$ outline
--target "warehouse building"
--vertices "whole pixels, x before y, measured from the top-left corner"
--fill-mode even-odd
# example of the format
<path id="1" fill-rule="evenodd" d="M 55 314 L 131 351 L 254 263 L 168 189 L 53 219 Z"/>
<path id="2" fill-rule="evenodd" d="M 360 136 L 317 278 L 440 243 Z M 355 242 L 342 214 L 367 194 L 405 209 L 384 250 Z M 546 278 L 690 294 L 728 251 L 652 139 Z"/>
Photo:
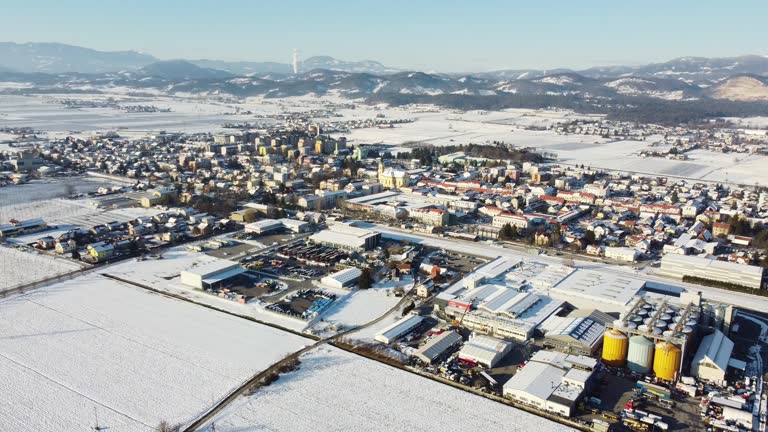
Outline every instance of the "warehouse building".
<path id="1" fill-rule="evenodd" d="M 425 364 L 431 364 L 439 360 L 453 348 L 459 345 L 462 341 L 461 335 L 453 331 L 446 331 L 436 336 L 430 340 L 414 354 L 415 357 Z"/>
<path id="2" fill-rule="evenodd" d="M 340 289 L 353 287 L 357 283 L 363 271 L 355 267 L 351 267 L 329 275 L 322 278 L 320 282 L 324 285 L 334 288 L 338 288 Z"/>
<path id="3" fill-rule="evenodd" d="M 235 277 L 247 271 L 237 263 L 226 260 L 217 260 L 207 264 L 182 271 L 180 275 L 180 280 L 182 284 L 199 289 L 208 289 L 214 287 L 228 279 Z"/>
<path id="4" fill-rule="evenodd" d="M 734 346 L 734 342 L 719 330 L 715 330 L 715 332 L 706 336 L 703 338 L 691 364 L 691 374 L 698 379 L 722 386 L 726 386 L 726 375 L 728 367 L 732 365 L 742 369 L 744 368 L 743 362 L 731 358 Z"/>
<path id="5" fill-rule="evenodd" d="M 265 219 L 247 224 L 244 227 L 246 233 L 266 234 L 282 230 L 287 230 L 296 233 L 302 233 L 309 230 L 310 226 L 307 222 L 286 218 L 280 219 Z"/>
<path id="6" fill-rule="evenodd" d="M 522 342 L 526 341 L 532 337 L 536 326 L 529 322 L 518 319 L 512 319 L 479 311 L 473 311 L 464 316 L 462 322 L 462 326 L 485 334 L 503 338 L 513 339 Z"/>
<path id="7" fill-rule="evenodd" d="M 310 236 L 310 240 L 317 243 L 346 250 L 359 251 L 359 252 L 370 250 L 376 247 L 381 238 L 381 233 L 344 224 L 333 224 L 327 229 Z"/>
<path id="8" fill-rule="evenodd" d="M 423 321 L 423 317 L 413 315 L 402 319 L 388 326 L 375 335 L 374 339 L 379 342 L 386 344 L 392 343 L 416 329 Z"/>
<path id="9" fill-rule="evenodd" d="M 700 257 L 674 254 L 665 254 L 661 260 L 661 265 L 658 274 L 683 280 L 686 276 L 719 282 L 739 285 L 754 289 L 761 289 L 764 277 L 764 270 L 759 267 Z"/>
<path id="10" fill-rule="evenodd" d="M 588 356 L 594 355 L 602 345 L 603 335 L 606 329 L 605 323 L 600 320 L 590 316 L 582 317 L 577 317 L 551 317 L 555 322 L 552 328 L 547 330 L 544 342 L 545 346 L 552 347 L 557 350 L 563 352 Z"/>
<path id="11" fill-rule="evenodd" d="M 549 290 L 549 294 L 556 298 L 560 298 L 580 308 L 596 308 L 606 312 L 623 312 L 626 307 L 645 287 L 645 281 L 628 276 L 611 273 L 586 270 L 575 270 Z"/>
<path id="12" fill-rule="evenodd" d="M 567 417 L 571 416 L 577 404 L 590 387 L 594 369 L 597 363 L 595 359 L 578 355 L 569 355 L 553 351 L 538 351 L 503 387 L 503 395 L 518 402 L 538 409 Z"/>
<path id="13" fill-rule="evenodd" d="M 491 337 L 482 335 L 477 335 L 468 341 L 461 349 L 459 355 L 459 359 L 470 361 L 478 364 L 487 368 L 492 368 L 512 350 L 512 343 Z"/>
<path id="14" fill-rule="evenodd" d="M 283 228 L 283 224 L 279 220 L 271 219 L 264 219 L 259 221 L 253 222 L 245 225 L 245 233 L 253 233 L 261 235 L 268 233 L 275 232 Z"/>
<path id="15" fill-rule="evenodd" d="M 531 293 L 531 278 L 521 260 L 504 258 L 498 258 L 477 269 L 436 296 L 435 301 L 436 309 L 444 312 L 448 316 L 460 321 L 463 326 L 483 334 L 499 337 L 525 341 L 531 338 L 535 329 L 548 318 L 562 309 L 564 302 L 540 293 Z"/>

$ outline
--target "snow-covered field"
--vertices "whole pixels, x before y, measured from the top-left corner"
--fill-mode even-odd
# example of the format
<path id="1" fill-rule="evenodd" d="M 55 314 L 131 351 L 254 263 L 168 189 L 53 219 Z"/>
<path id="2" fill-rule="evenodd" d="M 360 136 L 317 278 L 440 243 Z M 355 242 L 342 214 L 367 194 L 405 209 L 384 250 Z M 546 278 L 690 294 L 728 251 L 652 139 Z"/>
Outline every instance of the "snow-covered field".
<path id="1" fill-rule="evenodd" d="M 114 182 L 103 179 L 91 177 L 78 177 L 74 178 L 37 180 L 31 183 L 9 186 L 0 188 L 0 224 L 8 223 L 10 219 L 24 220 L 41 218 L 50 225 L 68 225 L 85 227 L 89 228 L 95 225 L 114 221 L 121 222 L 126 222 L 141 216 L 153 216 L 161 211 L 156 209 L 133 208 L 113 209 L 99 208 L 97 199 L 86 198 L 72 199 L 64 198 L 69 188 L 76 193 L 92 192 L 103 186 L 109 187 L 114 186 Z"/>
<path id="2" fill-rule="evenodd" d="M 11 288 L 79 270 L 80 266 L 75 263 L 62 259 L 38 253 L 17 250 L 13 248 L 0 246 L 0 292 Z"/>
<path id="3" fill-rule="evenodd" d="M 96 414 L 101 426 L 112 432 L 152 430 L 160 421 L 183 422 L 198 414 L 249 377 L 311 341 L 268 327 L 125 285 L 93 273 L 28 293 L 0 300 L 0 419 L 0 429 L 17 432 L 66 431 L 89 431 L 95 423 Z"/>
<path id="4" fill-rule="evenodd" d="M 385 314 L 393 307 L 397 304 L 400 298 L 393 295 L 387 295 L 385 288 L 372 288 L 365 290 L 358 290 L 339 300 L 325 313 L 323 317 L 324 321 L 339 324 L 344 328 L 348 328 L 365 324 Z"/>
<path id="5" fill-rule="evenodd" d="M 330 347 L 324 346 L 304 355 L 298 370 L 282 376 L 268 387 L 261 388 L 253 395 L 240 397 L 217 416 L 204 430 L 221 432 L 248 431 L 374 431 L 500 431 L 511 432 L 534 431 L 569 431 L 573 429 L 528 413 L 427 379 L 395 368 Z"/>
<path id="6" fill-rule="evenodd" d="M 81 194 L 95 191 L 102 187 L 110 187 L 115 185 L 115 182 L 100 178 L 84 176 L 74 177 L 51 179 L 35 180 L 29 183 L 18 185 L 8 186 L 0 188 L 0 205 L 18 204 L 33 201 L 45 200 L 64 197 L 68 194 L 68 188 L 71 188 L 71 192 Z"/>

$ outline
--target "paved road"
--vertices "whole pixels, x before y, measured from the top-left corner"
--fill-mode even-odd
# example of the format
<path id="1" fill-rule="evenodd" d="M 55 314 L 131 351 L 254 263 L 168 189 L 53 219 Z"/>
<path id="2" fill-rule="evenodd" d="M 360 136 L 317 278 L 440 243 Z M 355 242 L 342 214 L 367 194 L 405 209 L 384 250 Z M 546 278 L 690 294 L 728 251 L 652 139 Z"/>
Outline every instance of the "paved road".
<path id="1" fill-rule="evenodd" d="M 443 238 L 409 231 L 384 225 L 376 224 L 372 228 L 381 232 L 386 237 L 410 240 L 411 243 L 418 243 L 447 250 L 489 258 L 501 256 L 529 261 L 540 262 L 546 264 L 563 264 L 563 258 L 539 255 L 531 255 L 528 251 L 530 247 L 526 245 L 510 245 L 502 247 L 498 244 L 489 244 L 482 242 L 473 242 L 450 238 Z M 651 282 L 683 288 L 688 291 L 701 291 L 705 298 L 734 305 L 747 309 L 761 311 L 768 311 L 768 297 L 757 296 L 749 294 L 688 283 L 677 280 L 637 271 L 630 267 L 613 265 L 608 263 L 586 261 L 573 259 L 576 268 L 594 270 L 639 278 Z"/>

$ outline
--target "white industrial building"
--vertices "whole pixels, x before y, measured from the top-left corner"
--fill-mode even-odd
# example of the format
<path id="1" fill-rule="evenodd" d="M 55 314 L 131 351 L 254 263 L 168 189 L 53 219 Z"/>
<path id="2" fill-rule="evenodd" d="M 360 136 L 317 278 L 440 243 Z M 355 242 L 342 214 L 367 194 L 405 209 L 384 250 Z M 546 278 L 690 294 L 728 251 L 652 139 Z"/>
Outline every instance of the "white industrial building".
<path id="1" fill-rule="evenodd" d="M 237 263 L 226 260 L 217 260 L 204 265 L 185 270 L 180 273 L 180 280 L 182 284 L 199 289 L 203 289 L 208 288 L 225 280 L 245 272 L 246 270 Z"/>
<path id="2" fill-rule="evenodd" d="M 512 350 L 512 343 L 491 337 L 482 335 L 477 335 L 468 341 L 462 348 L 459 353 L 459 359 L 468 360 L 474 362 L 487 368 L 492 368 Z"/>
<path id="3" fill-rule="evenodd" d="M 299 233 L 306 232 L 310 226 L 307 222 L 286 218 L 280 219 L 265 219 L 247 224 L 244 226 L 245 232 L 249 233 L 264 234 L 284 229 L 289 230 L 295 233 Z"/>
<path id="4" fill-rule="evenodd" d="M 246 224 L 244 228 L 246 233 L 264 234 L 276 231 L 283 228 L 283 224 L 279 220 L 273 219 L 264 219 L 262 220 Z"/>
<path id="5" fill-rule="evenodd" d="M 506 258 L 498 258 L 477 269 L 436 296 L 435 305 L 447 315 L 461 321 L 462 325 L 484 334 L 524 341 L 532 337 L 534 329 L 542 322 L 561 308 L 564 303 L 544 295 L 531 292 L 527 275 L 517 273 L 523 261 Z"/>
<path id="6" fill-rule="evenodd" d="M 661 260 L 661 266 L 657 273 L 665 276 L 682 279 L 686 276 L 694 277 L 714 281 L 735 284 L 754 289 L 760 289 L 763 281 L 764 269 L 759 267 L 700 257 L 674 254 L 665 254 Z"/>
<path id="7" fill-rule="evenodd" d="M 623 312 L 625 308 L 645 287 L 645 281 L 628 276 L 612 273 L 587 270 L 576 270 L 547 291 L 551 296 L 562 299 L 579 308 L 596 308 L 605 312 Z"/>
<path id="8" fill-rule="evenodd" d="M 349 288 L 357 283 L 363 271 L 355 267 L 349 267 L 351 268 L 344 269 L 332 274 L 323 277 L 320 282 L 324 285 L 334 288 Z"/>
<path id="9" fill-rule="evenodd" d="M 317 233 L 309 237 L 313 242 L 346 250 L 361 251 L 371 250 L 377 245 L 381 237 L 381 233 L 365 229 L 353 227 L 345 224 L 331 224 L 328 229 Z"/>
<path id="10" fill-rule="evenodd" d="M 461 335 L 453 331 L 446 331 L 436 336 L 430 340 L 413 355 L 425 364 L 431 364 L 442 357 L 446 352 L 455 347 L 463 341 Z"/>
<path id="11" fill-rule="evenodd" d="M 703 338 L 691 364 L 691 374 L 698 379 L 720 385 L 726 385 L 726 374 L 728 367 L 731 362 L 731 357 L 734 346 L 734 342 L 729 339 L 726 335 L 717 329 L 715 332 L 706 336 Z"/>
<path id="12" fill-rule="evenodd" d="M 422 323 L 423 319 L 421 316 L 411 315 L 396 322 L 388 326 L 375 335 L 374 339 L 379 342 L 386 344 L 389 344 L 394 342 L 412 331 Z"/>
<path id="13" fill-rule="evenodd" d="M 538 351 L 503 387 L 504 395 L 520 403 L 545 411 L 568 417 L 572 415 L 574 408 L 589 387 L 594 368 L 597 363 L 596 359 L 577 355 L 569 355 L 553 351 Z"/>

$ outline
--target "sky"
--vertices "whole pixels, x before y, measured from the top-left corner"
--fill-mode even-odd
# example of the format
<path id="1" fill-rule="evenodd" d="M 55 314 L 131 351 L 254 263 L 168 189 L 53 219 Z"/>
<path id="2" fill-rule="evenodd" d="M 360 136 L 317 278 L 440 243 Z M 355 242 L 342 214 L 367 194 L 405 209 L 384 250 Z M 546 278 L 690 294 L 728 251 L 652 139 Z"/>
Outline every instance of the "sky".
<path id="1" fill-rule="evenodd" d="M 726 57 L 747 54 L 768 55 L 768 27 L 764 22 L 768 12 L 768 0 L 681 0 L 605 1 L 601 0 L 555 1 L 478 0 L 472 1 L 432 0 L 313 0 L 220 0 L 216 1 L 192 0 L 1 0 L 0 41 L 25 42 L 59 42 L 101 50 L 138 50 L 162 59 L 205 59 L 290 62 L 292 48 L 298 49 L 301 57 L 327 55 L 346 60 L 377 60 L 390 67 L 447 72 L 471 72 L 504 69 L 549 69 L 560 67 L 578 69 L 602 65 L 636 65 L 686 56 Z"/>

